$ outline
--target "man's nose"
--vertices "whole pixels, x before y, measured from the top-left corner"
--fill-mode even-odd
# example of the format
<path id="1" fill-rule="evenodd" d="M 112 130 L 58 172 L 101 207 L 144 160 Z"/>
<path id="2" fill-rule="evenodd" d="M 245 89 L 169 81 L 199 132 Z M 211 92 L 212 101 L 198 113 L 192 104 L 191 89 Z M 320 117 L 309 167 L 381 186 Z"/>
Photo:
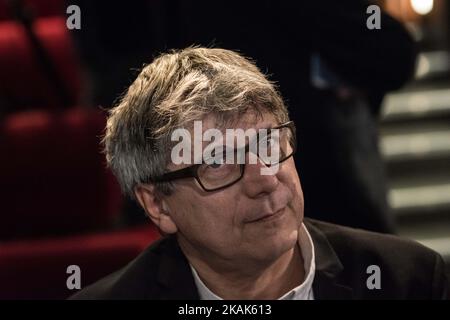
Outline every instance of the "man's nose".
<path id="1" fill-rule="evenodd" d="M 244 191 L 249 197 L 254 198 L 264 195 L 269 194 L 276 190 L 280 182 L 276 174 L 268 174 L 264 175 L 262 169 L 267 168 L 265 164 L 258 158 L 256 164 L 250 164 L 247 162 L 243 178 L 244 187 Z"/>

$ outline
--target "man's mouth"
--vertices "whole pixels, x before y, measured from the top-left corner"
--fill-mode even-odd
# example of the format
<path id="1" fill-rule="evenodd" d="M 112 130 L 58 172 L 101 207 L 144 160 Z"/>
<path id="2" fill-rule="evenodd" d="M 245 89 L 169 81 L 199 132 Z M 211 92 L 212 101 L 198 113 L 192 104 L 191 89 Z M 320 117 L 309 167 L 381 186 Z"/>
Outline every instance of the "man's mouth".
<path id="1" fill-rule="evenodd" d="M 266 214 L 259 216 L 256 218 L 246 221 L 248 223 L 264 222 L 274 220 L 280 217 L 284 214 L 286 207 L 283 207 L 283 208 L 272 213 Z"/>

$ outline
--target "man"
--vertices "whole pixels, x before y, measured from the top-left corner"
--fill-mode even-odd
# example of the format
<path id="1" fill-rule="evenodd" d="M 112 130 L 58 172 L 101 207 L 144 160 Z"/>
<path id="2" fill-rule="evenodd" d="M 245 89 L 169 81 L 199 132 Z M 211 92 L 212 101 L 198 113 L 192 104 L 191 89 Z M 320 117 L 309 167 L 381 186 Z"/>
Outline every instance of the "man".
<path id="1" fill-rule="evenodd" d="M 413 242 L 398 238 L 306 219 L 303 215 L 303 193 L 293 158 L 296 148 L 295 130 L 283 101 L 277 90 L 251 61 L 227 49 L 188 48 L 180 51 L 162 55 L 143 69 L 119 104 L 111 110 L 104 140 L 108 163 L 115 173 L 125 192 L 136 199 L 165 237 L 153 244 L 125 268 L 86 288 L 73 297 L 77 299 L 339 299 L 355 298 L 440 299 L 447 297 L 447 287 L 443 261 L 438 254 Z M 183 163 L 174 160 L 174 148 L 182 142 L 180 132 L 195 137 L 186 143 L 183 152 L 189 152 Z M 210 129 L 223 133 L 226 139 L 204 139 Z M 213 162 L 205 158 L 205 149 L 214 144 Z M 200 133 L 195 127 L 197 120 L 202 124 L 200 146 L 195 136 Z M 243 138 L 239 135 L 227 135 L 226 131 L 250 133 Z M 243 154 L 244 162 L 228 161 L 230 154 L 235 161 Z M 199 147 L 202 151 L 200 160 L 195 154 Z M 263 173 L 266 168 L 275 168 L 271 173 Z"/>

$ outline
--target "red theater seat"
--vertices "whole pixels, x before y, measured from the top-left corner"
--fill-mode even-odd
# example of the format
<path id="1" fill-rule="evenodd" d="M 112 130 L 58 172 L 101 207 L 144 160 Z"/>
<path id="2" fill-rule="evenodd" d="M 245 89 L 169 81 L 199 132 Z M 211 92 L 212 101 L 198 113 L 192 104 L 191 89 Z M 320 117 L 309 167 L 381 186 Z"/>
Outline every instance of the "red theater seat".
<path id="1" fill-rule="evenodd" d="M 23 26 L 13 21 L 5 21 L 0 23 L 0 96 L 9 107 L 14 110 L 28 108 L 60 108 L 62 102 L 47 76 L 45 70 L 39 62 Z M 35 20 L 34 28 L 35 32 L 42 43 L 60 77 L 61 81 L 74 105 L 80 93 L 80 84 L 79 63 L 74 51 L 74 47 L 63 17 L 52 17 Z"/>
<path id="2" fill-rule="evenodd" d="M 67 274 L 67 266 L 74 265 L 79 266 L 81 273 L 81 284 L 82 288 L 116 270 L 125 265 L 139 254 L 142 250 L 159 237 L 158 231 L 151 224 L 124 231 L 100 234 L 49 239 L 45 240 L 21 241 L 6 243 L 0 243 L 0 299 L 64 299 L 76 292 L 67 289 L 66 283 L 67 279 L 71 274 Z"/>
<path id="3" fill-rule="evenodd" d="M 98 111 L 74 108 L 63 112 L 33 111 L 18 113 L 5 117 L 0 124 L 0 152 L 2 156 L 0 168 L 0 195 L 2 206 L 0 213 L 0 239 L 13 239 L 46 235 L 64 234 L 101 228 L 110 225 L 120 212 L 122 205 L 122 198 L 119 188 L 112 175 L 106 168 L 104 156 L 101 152 L 100 140 L 105 124 L 105 115 Z"/>
<path id="4" fill-rule="evenodd" d="M 23 0 L 21 1 L 26 9 L 26 10 L 30 11 L 34 17 L 43 17 L 57 15 L 65 15 L 66 11 L 66 6 L 64 0 Z M 0 0 L 0 20 L 11 19 L 14 17 L 7 3 L 8 0 Z"/>

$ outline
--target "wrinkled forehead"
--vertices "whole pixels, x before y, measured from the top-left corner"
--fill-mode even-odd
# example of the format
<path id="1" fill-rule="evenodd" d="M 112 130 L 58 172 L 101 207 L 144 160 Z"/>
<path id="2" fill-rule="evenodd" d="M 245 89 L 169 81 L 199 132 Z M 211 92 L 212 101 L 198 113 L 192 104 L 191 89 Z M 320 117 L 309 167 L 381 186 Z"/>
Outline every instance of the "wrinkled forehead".
<path id="1" fill-rule="evenodd" d="M 202 121 L 202 127 L 203 133 L 209 129 L 216 129 L 220 130 L 224 135 L 227 129 L 243 129 L 241 130 L 253 129 L 257 130 L 262 129 L 266 129 L 274 127 L 279 124 L 277 120 L 273 114 L 267 112 L 259 113 L 253 111 L 249 111 L 245 113 L 245 114 L 233 117 L 229 117 L 225 119 L 223 119 L 214 115 L 209 115 L 205 117 Z"/>
<path id="2" fill-rule="evenodd" d="M 225 119 L 227 120 L 219 119 L 212 115 L 205 117 L 201 123 L 201 131 L 199 127 L 199 121 L 194 128 L 194 135 L 201 133 L 203 141 L 196 140 L 197 144 L 201 144 L 203 149 L 207 146 L 226 145 L 231 148 L 242 147 L 255 139 L 256 135 L 270 128 L 276 127 L 278 123 L 275 118 L 275 116 L 269 113 L 265 113 L 247 112 L 241 116 Z M 192 141 L 195 145 L 196 142 Z"/>

